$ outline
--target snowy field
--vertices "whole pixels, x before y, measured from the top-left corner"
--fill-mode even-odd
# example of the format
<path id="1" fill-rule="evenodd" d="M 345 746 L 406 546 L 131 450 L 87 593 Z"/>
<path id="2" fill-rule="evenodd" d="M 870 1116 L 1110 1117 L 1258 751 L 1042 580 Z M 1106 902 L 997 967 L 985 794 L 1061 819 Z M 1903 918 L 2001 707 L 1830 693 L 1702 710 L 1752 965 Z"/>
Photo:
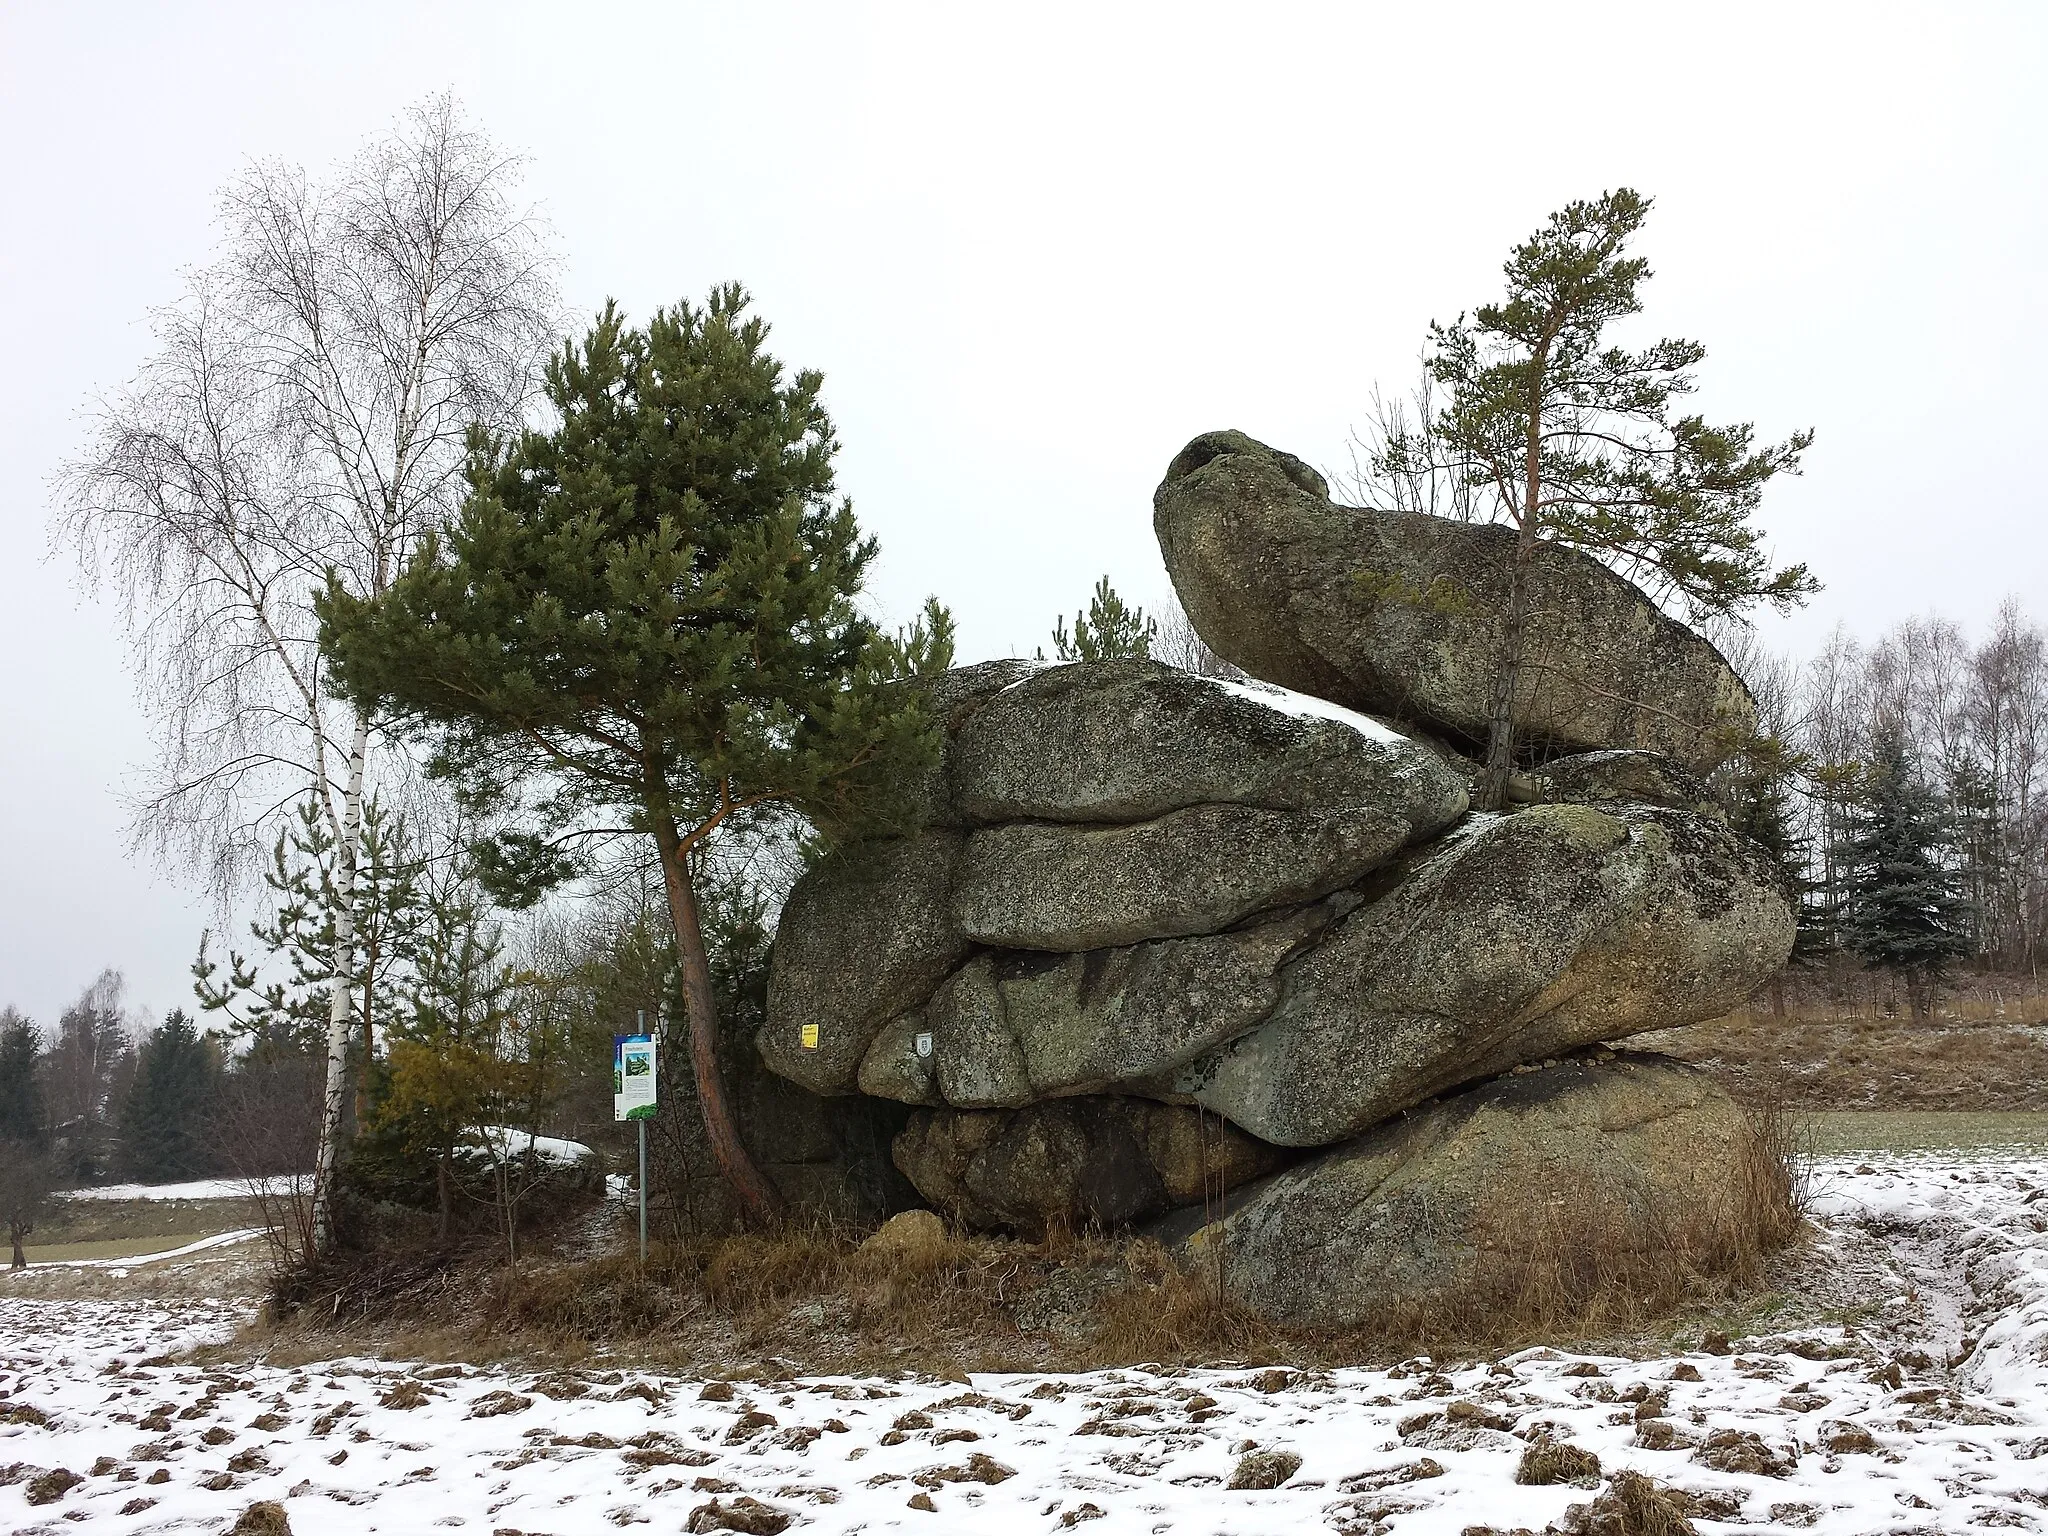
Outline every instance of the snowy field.
<path id="1" fill-rule="evenodd" d="M 813 1379 L 722 1385 L 632 1371 L 540 1374 L 355 1359 L 300 1370 L 245 1363 L 210 1370 L 176 1363 L 177 1351 L 231 1334 L 248 1302 L 55 1299 L 0 1289 L 0 1530 L 217 1531 L 253 1499 L 283 1500 L 298 1535 L 452 1529 L 565 1536 L 626 1528 L 846 1531 L 1165 1533 L 1459 1533 L 1472 1526 L 1542 1529 L 1594 1495 L 1589 1486 L 1519 1487 L 1512 1478 L 1526 1444 L 1547 1434 L 1596 1453 L 1606 1474 L 1632 1468 L 1699 1496 L 1701 1531 L 1960 1532 L 2048 1527 L 2048 1161 L 1911 1160 L 1826 1166 L 1818 1181 L 1826 1270 L 1859 1271 L 1874 1301 L 1848 1325 L 1736 1340 L 1734 1350 L 1633 1360 L 1530 1351 L 1489 1363 L 1307 1373 L 1250 1369 L 978 1377 L 969 1385 L 928 1380 Z M 1286 1477 L 1276 1488 L 1231 1488 L 1242 1466 Z"/>

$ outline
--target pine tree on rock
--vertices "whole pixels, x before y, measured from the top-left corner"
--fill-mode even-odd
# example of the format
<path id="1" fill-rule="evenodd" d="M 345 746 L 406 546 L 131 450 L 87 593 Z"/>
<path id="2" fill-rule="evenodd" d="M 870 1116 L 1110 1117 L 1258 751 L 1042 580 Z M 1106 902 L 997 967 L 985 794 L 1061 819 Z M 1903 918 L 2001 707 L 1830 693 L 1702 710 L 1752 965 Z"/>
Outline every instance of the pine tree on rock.
<path id="1" fill-rule="evenodd" d="M 1867 962 L 1903 976 L 1914 1017 L 1930 1015 L 1935 993 L 1949 964 L 1972 953 L 1968 905 L 1960 894 L 1958 877 L 1940 861 L 1949 833 L 1945 809 L 1938 796 L 1918 779 L 1903 745 L 1886 743 L 1867 779 L 1836 860 L 1845 877 L 1845 894 L 1838 926 L 1843 943 Z"/>
<path id="2" fill-rule="evenodd" d="M 1626 573 L 1695 619 L 1739 612 L 1760 601 L 1785 610 L 1818 588 L 1803 564 L 1772 571 L 1762 532 L 1749 522 L 1770 479 L 1796 471 L 1812 432 L 1756 448 L 1751 425 L 1710 426 L 1700 416 L 1676 414 L 1705 348 L 1690 340 L 1664 339 L 1636 352 L 1604 343 L 1607 327 L 1642 310 L 1639 287 L 1651 275 L 1647 261 L 1624 253 L 1650 212 L 1651 199 L 1623 187 L 1561 209 L 1508 256 L 1505 297 L 1447 325 L 1432 324 L 1425 364 L 1429 388 L 1443 393 L 1436 417 L 1416 428 L 1392 422 L 1374 456 L 1377 478 L 1442 480 L 1459 508 L 1514 529 L 1500 654 L 1492 662 L 1488 738 L 1474 805 L 1495 810 L 1504 804 L 1533 641 L 1540 624 L 1530 572 L 1538 546 L 1546 539 L 1584 551 Z M 1453 600 L 1457 594 L 1429 592 L 1411 600 Z"/>
<path id="3" fill-rule="evenodd" d="M 200 1035 L 184 1011 L 173 1011 L 139 1049 L 136 1075 L 123 1103 L 120 1120 L 121 1159 L 125 1172 L 138 1179 L 161 1183 L 196 1177 L 211 1171 L 212 1162 L 207 1139 L 207 1122 L 213 1106 L 221 1068 L 214 1042 Z"/>
<path id="4" fill-rule="evenodd" d="M 693 867 L 713 834 L 779 818 L 829 847 L 907 814 L 907 792 L 937 752 L 936 729 L 917 693 L 891 684 L 950 663 L 951 619 L 934 601 L 906 635 L 883 634 L 854 605 L 875 548 L 834 486 L 836 440 L 814 371 L 785 375 L 737 284 L 630 325 L 608 304 L 582 343 L 566 345 L 548 366 L 546 392 L 560 424 L 507 442 L 474 440 L 467 501 L 445 539 L 432 539 L 384 597 L 363 600 L 336 586 L 322 602 L 323 643 L 350 695 L 389 706 L 405 725 L 438 738 L 437 771 L 454 778 L 471 809 L 521 824 L 488 847 L 482 870 L 497 896 L 529 898 L 572 873 L 595 838 L 644 834 L 657 850 L 679 958 L 693 1072 L 710 1147 L 746 1211 L 760 1219 L 779 1212 L 782 1197 L 750 1160 L 733 1121 L 718 1062 L 719 1029 Z"/>
<path id="5" fill-rule="evenodd" d="M 1128 608 L 1111 586 L 1106 573 L 1095 587 L 1087 614 L 1078 613 L 1070 635 L 1062 618 L 1056 620 L 1053 638 L 1056 659 L 1063 662 L 1096 662 L 1105 660 L 1148 657 L 1158 634 L 1157 622 L 1147 617 L 1142 608 Z M 1044 660 L 1042 649 L 1037 659 Z"/>

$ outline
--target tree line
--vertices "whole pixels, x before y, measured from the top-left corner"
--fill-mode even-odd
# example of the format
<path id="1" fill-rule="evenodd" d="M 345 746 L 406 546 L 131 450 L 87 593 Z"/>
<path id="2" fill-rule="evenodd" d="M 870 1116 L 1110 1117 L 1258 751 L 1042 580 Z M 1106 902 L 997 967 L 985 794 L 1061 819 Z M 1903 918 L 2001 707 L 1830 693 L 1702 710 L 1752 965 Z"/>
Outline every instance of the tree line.
<path id="1" fill-rule="evenodd" d="M 52 1190 L 122 1179 L 162 1183 L 222 1176 L 256 1177 L 302 1166 L 308 1136 L 302 1108 L 279 1098 L 275 1060 L 260 1052 L 235 1052 L 216 1031 L 202 1031 L 182 1008 L 172 1011 L 153 1027 L 143 1027 L 122 1007 L 123 978 L 109 969 L 88 986 L 48 1030 L 10 1006 L 0 1010 L 0 1216 L 6 1219 L 16 1267 L 23 1262 L 22 1248 Z"/>
<path id="2" fill-rule="evenodd" d="M 1985 634 L 1973 642 L 1956 622 L 1936 615 L 1903 621 L 1870 642 L 1839 629 L 1808 659 L 1769 654 L 1747 634 L 1724 637 L 1725 648 L 1756 696 L 1765 748 L 1733 771 L 1757 832 L 1779 851 L 1801 900 L 1801 962 L 1844 953 L 1901 971 L 1911 985 L 1914 1011 L 1926 1012 L 1934 985 L 1953 963 L 2036 976 L 2048 934 L 2048 634 L 2015 597 L 2003 603 Z"/>

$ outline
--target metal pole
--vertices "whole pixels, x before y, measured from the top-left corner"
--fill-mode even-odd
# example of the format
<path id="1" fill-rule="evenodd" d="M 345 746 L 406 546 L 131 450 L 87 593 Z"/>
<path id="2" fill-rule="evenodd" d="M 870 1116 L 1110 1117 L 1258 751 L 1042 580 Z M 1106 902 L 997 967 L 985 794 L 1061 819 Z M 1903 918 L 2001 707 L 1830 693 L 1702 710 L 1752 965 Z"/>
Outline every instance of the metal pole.
<path id="1" fill-rule="evenodd" d="M 639 1223 L 639 1262 L 644 1269 L 647 1249 L 647 1185 L 648 1181 L 647 1160 L 646 1118 L 636 1120 L 638 1131 L 639 1168 L 638 1189 Z M 644 1009 L 637 1012 L 638 1032 L 644 1035 L 646 1031 Z"/>

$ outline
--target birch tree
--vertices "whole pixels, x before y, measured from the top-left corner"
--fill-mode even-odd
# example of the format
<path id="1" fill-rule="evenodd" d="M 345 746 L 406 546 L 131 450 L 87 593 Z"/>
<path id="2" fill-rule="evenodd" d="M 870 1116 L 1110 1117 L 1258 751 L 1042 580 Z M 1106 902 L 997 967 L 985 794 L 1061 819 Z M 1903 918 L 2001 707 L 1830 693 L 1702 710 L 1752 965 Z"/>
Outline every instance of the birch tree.
<path id="1" fill-rule="evenodd" d="M 316 1226 L 325 1241 L 353 1049 L 370 1049 L 371 1019 L 354 998 L 357 860 L 365 800 L 381 779 L 403 778 L 403 760 L 382 747 L 377 716 L 331 692 L 318 651 L 312 596 L 329 582 L 369 599 L 385 591 L 460 500 L 467 430 L 513 431 L 522 420 L 558 325 L 551 249 L 544 230 L 517 200 L 520 169 L 443 94 L 420 103 L 323 180 L 279 161 L 253 162 L 221 192 L 217 259 L 188 275 L 181 297 L 151 316 L 155 347 L 132 382 L 96 401 L 89 444 L 62 476 L 61 536 L 75 545 L 88 574 L 123 604 L 143 699 L 157 728 L 158 755 L 136 804 L 136 838 L 160 856 L 198 870 L 225 901 L 259 864 L 280 823 L 310 794 L 335 844 L 335 960 L 329 990 L 326 1080 L 316 1178 Z"/>

